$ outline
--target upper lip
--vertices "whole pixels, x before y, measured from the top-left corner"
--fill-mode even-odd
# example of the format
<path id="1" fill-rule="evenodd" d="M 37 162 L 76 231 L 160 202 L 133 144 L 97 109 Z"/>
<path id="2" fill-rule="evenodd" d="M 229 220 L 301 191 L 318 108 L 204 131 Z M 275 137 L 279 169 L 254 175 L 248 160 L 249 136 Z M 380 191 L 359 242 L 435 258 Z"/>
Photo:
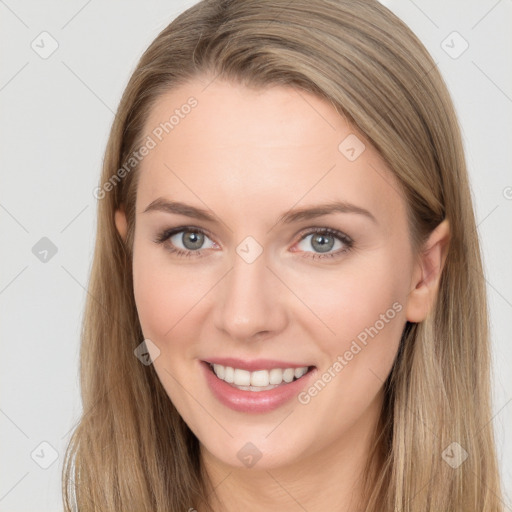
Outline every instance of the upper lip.
<path id="1" fill-rule="evenodd" d="M 217 364 L 250 371 L 279 368 L 281 369 L 309 367 L 313 365 L 295 363 L 291 362 L 266 359 L 244 360 L 236 358 L 228 358 L 213 357 L 204 360 L 206 363 Z"/>

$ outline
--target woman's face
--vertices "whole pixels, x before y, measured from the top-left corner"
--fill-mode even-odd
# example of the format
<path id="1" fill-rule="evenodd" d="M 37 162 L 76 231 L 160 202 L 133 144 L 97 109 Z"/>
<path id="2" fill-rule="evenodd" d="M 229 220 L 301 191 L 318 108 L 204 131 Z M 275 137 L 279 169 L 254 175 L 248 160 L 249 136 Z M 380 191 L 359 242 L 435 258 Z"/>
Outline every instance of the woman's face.
<path id="1" fill-rule="evenodd" d="M 155 370 L 174 405 L 201 443 L 204 455 L 229 466 L 271 468 L 361 446 L 375 425 L 382 402 L 382 386 L 391 369 L 410 308 L 406 307 L 417 276 L 408 235 L 406 208 L 397 183 L 375 149 L 325 101 L 308 93 L 284 87 L 256 90 L 217 80 L 205 88 L 207 81 L 198 79 L 162 96 L 152 110 L 144 132 L 146 150 L 140 150 L 141 164 L 137 193 L 133 261 L 134 292 L 143 335 L 152 342 Z M 115 218 L 119 228 L 125 220 L 119 211 Z M 209 362 L 216 362 L 217 377 L 210 368 Z"/>

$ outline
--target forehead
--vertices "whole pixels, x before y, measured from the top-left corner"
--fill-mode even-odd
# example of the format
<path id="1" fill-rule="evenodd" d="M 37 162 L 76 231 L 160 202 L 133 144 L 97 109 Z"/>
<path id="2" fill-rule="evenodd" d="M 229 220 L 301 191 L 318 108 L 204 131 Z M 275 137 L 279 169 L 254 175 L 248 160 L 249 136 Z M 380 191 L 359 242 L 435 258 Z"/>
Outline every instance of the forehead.
<path id="1" fill-rule="evenodd" d="M 261 215 L 263 211 L 279 213 L 299 203 L 303 206 L 324 201 L 346 200 L 371 210 L 375 216 L 388 217 L 405 214 L 403 201 L 394 177 L 374 147 L 358 132 L 344 120 L 328 101 L 299 89 L 278 86 L 255 90 L 238 84 L 216 80 L 210 84 L 205 80 L 197 79 L 163 94 L 152 108 L 144 129 L 144 137 L 150 137 L 153 146 L 141 163 L 137 199 L 139 211 L 158 196 L 189 201 L 200 207 L 232 207 L 242 214 Z"/>

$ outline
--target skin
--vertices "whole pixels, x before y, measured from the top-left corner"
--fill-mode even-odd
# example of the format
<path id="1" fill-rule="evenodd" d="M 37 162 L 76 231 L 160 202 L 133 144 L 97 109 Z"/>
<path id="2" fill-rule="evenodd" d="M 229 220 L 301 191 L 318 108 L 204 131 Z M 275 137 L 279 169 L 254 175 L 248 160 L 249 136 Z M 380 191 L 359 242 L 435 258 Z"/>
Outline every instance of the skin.
<path id="1" fill-rule="evenodd" d="M 427 316 L 435 297 L 449 241 L 449 224 L 444 220 L 431 235 L 418 259 L 410 248 L 405 203 L 396 180 L 375 149 L 324 100 L 305 92 L 282 86 L 256 90 L 218 80 L 205 87 L 211 80 L 201 77 L 163 95 L 153 109 L 145 127 L 147 135 L 193 95 L 199 103 L 142 161 L 137 193 L 133 262 L 134 292 L 143 334 L 160 348 L 153 365 L 172 402 L 201 443 L 201 456 L 218 496 L 209 506 L 227 512 L 238 510 L 352 510 L 361 498 L 360 475 L 373 440 L 383 398 L 382 386 L 391 369 L 406 321 L 419 322 Z M 267 414 L 238 413 L 219 403 L 207 387 L 198 363 L 214 356 L 232 356 L 244 359 L 268 358 L 316 365 L 319 376 L 347 351 L 357 335 L 376 322 L 396 301 L 402 308 L 307 405 L 294 400 Z M 162 245 L 153 241 L 162 230 L 182 226 L 204 228 L 207 232 L 201 256 L 181 257 L 169 252 L 170 241 Z M 278 218 L 291 209 L 326 203 L 342 199 L 370 211 L 377 222 L 357 213 L 336 213 L 287 225 L 278 223 Z M 353 239 L 353 248 L 332 258 L 312 259 L 321 254 L 307 229 L 327 227 L 341 231 Z M 212 222 L 160 211 L 143 212 L 159 196 L 209 210 L 219 220 Z M 261 245 L 263 253 L 250 265 L 236 253 L 236 247 L 249 235 Z M 355 161 L 349 161 L 337 146 L 350 134 L 355 134 L 367 147 Z M 236 454 L 249 441 L 263 454 L 252 468 L 245 467 Z M 114 215 L 120 236 L 126 237 L 126 219 L 122 208 Z M 181 234 L 173 237 L 176 247 L 183 249 Z M 331 254 L 346 246 L 336 239 Z M 191 504 L 202 512 L 204 505 Z"/>

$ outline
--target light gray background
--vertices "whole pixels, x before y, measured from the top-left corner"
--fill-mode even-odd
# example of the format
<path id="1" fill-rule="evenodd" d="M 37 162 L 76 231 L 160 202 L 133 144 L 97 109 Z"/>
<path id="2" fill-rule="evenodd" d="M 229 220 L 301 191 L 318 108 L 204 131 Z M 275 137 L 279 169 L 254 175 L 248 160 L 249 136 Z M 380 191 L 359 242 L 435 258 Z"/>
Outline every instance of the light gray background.
<path id="1" fill-rule="evenodd" d="M 60 479 L 64 450 L 81 410 L 78 383 L 79 333 L 94 242 L 96 201 L 91 192 L 97 184 L 108 134 L 121 93 L 141 53 L 165 25 L 196 0 L 107 1 L 91 0 L 45 2 L 0 0 L 2 66 L 0 70 L 1 134 L 0 224 L 2 231 L 0 281 L 1 332 L 0 475 L 0 511 L 62 511 Z M 507 510 L 512 511 L 512 339 L 512 273 L 510 267 L 512 247 L 512 122 L 512 1 L 385 0 L 385 4 L 398 14 L 415 32 L 431 52 L 450 89 L 461 121 L 484 256 L 492 327 L 494 371 L 494 418 L 502 475 L 507 495 Z M 57 248 L 57 254 L 42 263 L 31 250 L 42 237 L 48 237 Z M 39 52 L 51 50 L 51 38 L 39 35 L 45 30 L 58 42 L 58 49 L 45 60 L 31 48 L 33 40 Z"/>

